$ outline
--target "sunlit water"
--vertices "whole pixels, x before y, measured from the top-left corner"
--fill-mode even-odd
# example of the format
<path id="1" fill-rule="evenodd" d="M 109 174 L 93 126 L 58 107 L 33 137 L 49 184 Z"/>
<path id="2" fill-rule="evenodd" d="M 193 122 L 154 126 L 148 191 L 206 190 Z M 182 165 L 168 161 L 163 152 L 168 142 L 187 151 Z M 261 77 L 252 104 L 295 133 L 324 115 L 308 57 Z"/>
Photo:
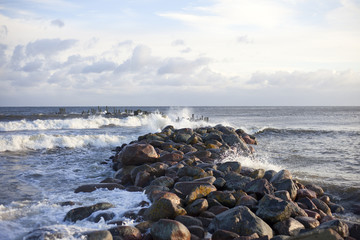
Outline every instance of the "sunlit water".
<path id="1" fill-rule="evenodd" d="M 354 214 L 355 204 L 360 202 L 360 150 L 360 107 L 197 107 L 189 108 L 145 107 L 141 110 L 154 111 L 158 110 L 165 113 L 166 117 L 159 113 L 146 116 L 132 116 L 125 118 L 101 115 L 85 117 L 80 113 L 90 108 L 77 108 L 67 108 L 68 115 L 56 115 L 57 108 L 0 108 L 0 239 L 20 239 L 35 228 L 47 226 L 67 232 L 67 239 L 72 238 L 72 233 L 92 229 L 106 229 L 112 226 L 103 221 L 96 223 L 85 220 L 72 224 L 63 221 L 65 214 L 74 207 L 90 205 L 100 202 L 109 202 L 115 205 L 115 219 L 127 221 L 131 225 L 131 220 L 122 218 L 123 213 L 130 210 L 138 211 L 140 201 L 148 201 L 143 193 L 131 193 L 121 190 L 98 190 L 92 193 L 74 193 L 74 189 L 82 184 L 96 183 L 114 174 L 108 161 L 115 147 L 136 139 L 139 135 L 159 131 L 169 123 L 178 128 L 185 127 L 195 127 L 220 124 L 241 128 L 256 136 L 259 142 L 254 159 L 237 156 L 228 156 L 226 160 L 238 160 L 245 166 L 278 170 L 286 168 L 290 170 L 297 179 L 306 182 L 313 182 L 322 186 L 334 200 L 343 204 L 348 212 L 344 217 L 359 221 L 360 217 Z M 192 114 L 196 117 L 206 116 L 210 118 L 210 122 L 199 121 L 193 122 L 187 120 Z M 74 201 L 76 206 L 60 206 L 59 202 Z"/>

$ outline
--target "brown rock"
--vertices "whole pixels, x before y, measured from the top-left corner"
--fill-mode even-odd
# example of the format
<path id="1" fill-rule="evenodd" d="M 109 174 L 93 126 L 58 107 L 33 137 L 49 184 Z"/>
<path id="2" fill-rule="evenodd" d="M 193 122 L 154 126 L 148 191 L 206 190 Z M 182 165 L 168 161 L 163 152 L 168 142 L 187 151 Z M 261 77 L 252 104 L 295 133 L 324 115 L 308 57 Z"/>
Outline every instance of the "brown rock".
<path id="1" fill-rule="evenodd" d="M 176 204 L 170 200 L 165 198 L 160 198 L 152 204 L 149 208 L 145 210 L 144 215 L 144 219 L 147 220 L 154 221 L 158 221 L 159 219 L 166 218 L 174 219 L 176 216 L 181 215 L 185 215 L 186 213 L 185 209 L 183 209 L 180 205 Z"/>
<path id="2" fill-rule="evenodd" d="M 143 164 L 156 162 L 158 160 L 159 156 L 152 145 L 148 144 L 141 144 L 136 143 L 128 145 L 126 147 L 122 149 L 118 156 L 118 161 L 119 161 L 124 165 L 141 165 Z"/>
<path id="3" fill-rule="evenodd" d="M 118 237 L 129 240 L 141 240 L 142 238 L 140 230 L 135 227 L 129 226 L 119 226 L 109 229 L 110 233 L 112 234 L 113 238 Z"/>
<path id="4" fill-rule="evenodd" d="M 238 237 L 241 237 L 238 234 L 230 231 L 224 230 L 218 229 L 220 230 L 215 231 L 212 236 L 211 240 L 232 240 Z"/>
<path id="5" fill-rule="evenodd" d="M 117 183 L 99 183 L 97 184 L 88 184 L 80 186 L 77 188 L 76 188 L 74 192 L 76 193 L 83 192 L 92 192 L 98 189 L 106 189 L 110 190 L 119 189 L 124 189 L 126 188 L 122 185 Z"/>
<path id="6" fill-rule="evenodd" d="M 319 226 L 320 224 L 320 222 L 314 218 L 310 217 L 299 216 L 295 218 L 295 219 L 305 226 L 306 229 L 313 229 Z"/>
<path id="7" fill-rule="evenodd" d="M 160 220 L 152 225 L 151 228 L 150 232 L 154 240 L 190 240 L 191 236 L 191 234 L 187 228 L 181 223 L 177 221 L 168 219 L 160 219 Z"/>

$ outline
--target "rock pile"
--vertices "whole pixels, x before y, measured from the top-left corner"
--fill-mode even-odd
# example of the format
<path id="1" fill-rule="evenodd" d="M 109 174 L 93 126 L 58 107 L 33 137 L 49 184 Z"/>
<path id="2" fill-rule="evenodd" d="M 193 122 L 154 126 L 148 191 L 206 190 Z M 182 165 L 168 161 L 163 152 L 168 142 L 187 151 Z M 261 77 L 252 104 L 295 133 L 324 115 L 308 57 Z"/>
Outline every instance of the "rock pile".
<path id="1" fill-rule="evenodd" d="M 253 144 L 257 144 L 255 137 L 247 134 L 243 130 L 220 126 L 193 129 L 188 128 L 178 129 L 168 125 L 161 132 L 140 136 L 137 140 L 117 148 L 116 153 L 112 159 L 115 172 L 114 178 L 106 179 L 101 183 L 80 186 L 74 192 L 89 192 L 99 188 L 113 189 L 117 188 L 132 191 L 144 191 L 151 202 L 149 206 L 130 216 L 138 223 L 134 226 L 118 226 L 108 230 L 111 234 L 94 232 L 95 236 L 105 236 L 97 239 L 144 239 L 148 240 L 175 239 L 234 239 L 238 240 L 259 239 L 290 240 L 301 239 L 357 239 L 359 232 L 359 224 L 350 225 L 351 234 L 349 236 L 349 227 L 345 222 L 334 217 L 332 213 L 338 213 L 345 210 L 339 205 L 332 203 L 321 187 L 313 184 L 304 185 L 293 178 L 288 169 L 277 172 L 271 170 L 244 168 L 238 161 L 222 162 L 220 157 L 231 151 L 250 157 L 254 151 Z M 65 221 L 74 221 L 88 217 L 98 209 L 111 209 L 112 205 L 108 203 L 100 203 L 95 205 L 71 210 L 65 217 Z M 112 214 L 108 214 L 103 218 L 108 222 L 112 221 Z M 91 233 L 86 233 L 91 240 Z"/>

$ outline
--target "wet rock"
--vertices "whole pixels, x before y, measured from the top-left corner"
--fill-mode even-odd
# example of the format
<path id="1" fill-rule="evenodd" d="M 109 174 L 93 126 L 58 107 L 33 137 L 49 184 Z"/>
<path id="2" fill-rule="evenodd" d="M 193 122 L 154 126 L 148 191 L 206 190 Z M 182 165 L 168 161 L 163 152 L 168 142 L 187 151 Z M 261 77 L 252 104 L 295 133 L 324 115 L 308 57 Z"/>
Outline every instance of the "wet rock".
<path id="1" fill-rule="evenodd" d="M 208 211 L 214 214 L 215 215 L 217 215 L 228 210 L 229 210 L 229 208 L 221 205 L 217 206 L 213 206 L 208 209 Z"/>
<path id="2" fill-rule="evenodd" d="M 173 153 L 168 153 L 161 156 L 160 159 L 161 162 L 178 162 L 182 160 L 184 156 L 184 155 L 178 152 L 171 152 Z"/>
<path id="3" fill-rule="evenodd" d="M 344 207 L 338 204 L 330 203 L 328 205 L 330 208 L 332 213 L 344 213 L 345 211 Z"/>
<path id="4" fill-rule="evenodd" d="M 88 217 L 93 213 L 100 210 L 107 210 L 107 209 L 115 207 L 115 206 L 110 203 L 99 203 L 89 206 L 81 207 L 70 210 L 66 215 L 64 219 L 64 221 L 67 221 L 76 222 L 76 221 L 84 219 Z"/>
<path id="5" fill-rule="evenodd" d="M 144 187 L 148 186 L 150 182 L 154 179 L 154 176 L 150 176 L 152 175 L 148 172 L 146 171 L 142 171 L 137 173 L 134 184 L 137 187 Z"/>
<path id="6" fill-rule="evenodd" d="M 41 227 L 43 228 L 36 229 L 30 232 L 23 237 L 23 240 L 49 240 L 60 239 L 69 238 L 68 234 L 64 231 L 59 230 L 57 229 L 53 229 L 49 227 Z"/>
<path id="7" fill-rule="evenodd" d="M 144 221 L 142 222 L 141 222 L 135 225 L 136 228 L 140 230 L 140 232 L 144 234 L 146 232 L 149 230 L 154 222 L 150 221 Z"/>
<path id="8" fill-rule="evenodd" d="M 216 215 L 214 213 L 207 211 L 202 212 L 199 216 L 201 217 L 212 218 L 214 218 Z"/>
<path id="9" fill-rule="evenodd" d="M 199 219 L 202 223 L 204 228 L 208 228 L 208 227 L 210 224 L 213 218 L 203 217 L 199 217 L 201 216 L 197 217 L 197 219 Z"/>
<path id="10" fill-rule="evenodd" d="M 337 232 L 332 229 L 315 229 L 304 233 L 302 233 L 296 236 L 289 238 L 289 240 L 316 240 L 343 240 L 343 239 Z"/>
<path id="11" fill-rule="evenodd" d="M 218 189 L 220 189 L 224 187 L 226 183 L 225 179 L 221 177 L 218 177 L 213 183 L 214 186 Z"/>
<path id="12" fill-rule="evenodd" d="M 206 183 L 213 184 L 216 180 L 216 178 L 212 176 L 208 176 L 208 177 L 199 178 L 194 180 L 194 182 Z"/>
<path id="13" fill-rule="evenodd" d="M 268 222 L 274 223 L 280 221 L 282 221 L 290 217 L 292 213 L 292 207 L 290 203 L 271 195 L 265 195 L 259 202 L 258 206 L 258 210 L 256 211 L 256 215 Z"/>
<path id="14" fill-rule="evenodd" d="M 150 166 L 155 169 L 154 175 L 157 177 L 164 176 L 165 174 L 165 172 L 168 167 L 168 165 L 164 163 L 160 162 L 157 162 L 150 165 Z"/>
<path id="15" fill-rule="evenodd" d="M 296 199 L 298 187 L 296 185 L 291 179 L 282 179 L 284 180 L 280 180 L 273 183 L 273 185 L 278 191 L 280 190 L 284 190 L 288 191 L 292 200 L 294 200 Z"/>
<path id="16" fill-rule="evenodd" d="M 319 226 L 320 225 L 319 221 L 314 218 L 310 217 L 299 216 L 295 218 L 298 222 L 299 221 L 302 225 L 303 224 L 306 229 L 313 229 Z"/>
<path id="17" fill-rule="evenodd" d="M 214 199 L 218 201 L 221 204 L 225 206 L 230 208 L 234 207 L 236 203 L 236 199 L 235 198 L 230 192 L 222 191 L 214 191 L 210 193 L 209 193 L 207 197 L 208 201 L 212 199 Z"/>
<path id="18" fill-rule="evenodd" d="M 291 174 L 288 170 L 284 169 L 285 170 L 282 170 L 275 174 L 270 180 L 271 183 L 276 183 L 286 179 L 292 179 L 292 175 Z"/>
<path id="19" fill-rule="evenodd" d="M 263 178 L 267 179 L 270 183 L 271 178 L 277 173 L 275 170 L 268 170 L 266 171 L 265 172 Z"/>
<path id="20" fill-rule="evenodd" d="M 246 185 L 247 184 L 253 180 L 254 179 L 248 178 L 250 177 L 243 176 L 239 174 L 234 172 L 229 172 L 231 173 L 226 174 L 224 178 L 226 182 L 225 184 L 225 188 L 231 190 L 244 190 Z"/>
<path id="21" fill-rule="evenodd" d="M 82 233 L 82 235 L 86 237 L 87 240 L 113 240 L 113 238 L 110 232 L 106 230 L 100 230 L 96 231 L 91 231 Z"/>
<path id="22" fill-rule="evenodd" d="M 216 230 L 213 234 L 211 240 L 231 240 L 239 237 L 241 236 L 235 233 L 230 231 L 224 230 L 218 229 L 220 230 Z"/>
<path id="23" fill-rule="evenodd" d="M 303 204 L 305 205 L 307 209 L 312 210 L 317 210 L 317 208 L 315 204 L 314 204 L 310 198 L 306 197 L 299 199 L 298 202 Z"/>
<path id="24" fill-rule="evenodd" d="M 133 184 L 134 183 L 136 179 L 137 174 L 140 172 L 145 172 L 149 173 L 149 177 L 151 174 L 151 176 L 155 175 L 156 169 L 147 164 L 142 164 L 144 165 L 137 166 L 132 169 L 130 173 Z"/>
<path id="25" fill-rule="evenodd" d="M 178 216 L 173 220 L 175 220 L 182 223 L 183 224 L 187 227 L 192 226 L 198 226 L 202 227 L 203 226 L 201 221 L 198 219 L 194 217 L 186 215 L 181 215 L 183 216 Z"/>
<path id="26" fill-rule="evenodd" d="M 317 197 L 316 193 L 314 191 L 307 189 L 298 189 L 297 192 L 297 198 L 299 199 L 307 197 L 307 198 L 312 199 Z"/>
<path id="27" fill-rule="evenodd" d="M 91 219 L 92 221 L 97 223 L 98 222 L 102 219 L 104 219 L 104 221 L 108 221 L 114 218 L 115 216 L 116 215 L 112 212 L 104 212 L 99 214 L 98 214 L 92 219 Z"/>
<path id="28" fill-rule="evenodd" d="M 296 235 L 300 232 L 301 229 L 305 229 L 304 225 L 302 224 L 298 221 L 293 218 L 288 218 L 273 225 L 273 228 L 278 234 L 283 235 L 295 236 Z"/>
<path id="29" fill-rule="evenodd" d="M 119 226 L 109 229 L 110 232 L 113 237 L 113 238 L 120 237 L 120 239 L 135 240 L 141 240 L 142 238 L 142 236 L 140 230 L 135 227 L 129 226 Z"/>
<path id="30" fill-rule="evenodd" d="M 317 196 L 322 196 L 324 194 L 324 190 L 319 186 L 314 184 L 309 184 L 305 186 L 306 188 L 315 192 Z"/>
<path id="31" fill-rule="evenodd" d="M 76 188 L 74 192 L 76 193 L 83 192 L 92 192 L 98 189 L 106 189 L 110 190 L 119 189 L 124 189 L 126 188 L 122 185 L 117 183 L 99 183 L 97 184 L 88 184 L 80 186 L 77 188 Z"/>
<path id="32" fill-rule="evenodd" d="M 218 165 L 217 170 L 227 173 L 230 172 L 235 172 L 240 174 L 241 170 L 241 164 L 239 162 L 235 161 L 231 162 L 225 162 Z"/>
<path id="33" fill-rule="evenodd" d="M 209 230 L 213 232 L 220 229 L 234 232 L 240 235 L 250 235 L 256 232 L 260 236 L 269 236 L 270 238 L 273 236 L 273 232 L 270 226 L 266 223 L 260 218 L 253 213 L 252 213 L 250 209 L 244 206 L 237 206 L 222 213 L 217 215 L 212 221 L 209 226 Z"/>
<path id="34" fill-rule="evenodd" d="M 141 165 L 143 164 L 156 162 L 158 160 L 159 156 L 152 145 L 148 144 L 142 144 L 134 143 L 136 144 L 131 144 L 122 149 L 118 156 L 118 161 L 122 163 L 124 165 Z"/>
<path id="35" fill-rule="evenodd" d="M 322 223 L 318 228 L 319 229 L 326 229 L 330 228 L 337 232 L 338 234 L 344 238 L 349 236 L 349 229 L 347 224 L 340 220 L 336 219 L 337 220 L 333 220 L 326 222 Z"/>
<path id="36" fill-rule="evenodd" d="M 328 205 L 319 199 L 315 198 L 311 200 L 313 201 L 312 202 L 316 205 L 317 208 L 321 210 L 326 214 L 330 216 L 332 215 L 331 210 Z"/>
<path id="37" fill-rule="evenodd" d="M 311 210 L 305 209 L 306 214 L 307 212 L 308 217 L 311 217 L 317 219 L 315 220 L 320 220 L 321 218 L 320 214 L 316 212 Z"/>
<path id="38" fill-rule="evenodd" d="M 190 240 L 191 236 L 191 235 L 188 229 L 181 223 L 177 221 L 168 219 L 162 219 L 152 225 L 150 231 L 151 234 L 154 240 Z"/>
<path id="39" fill-rule="evenodd" d="M 258 198 L 260 198 L 264 196 L 265 194 L 269 194 L 273 195 L 274 193 L 274 187 L 265 179 L 257 179 L 252 181 L 247 184 L 246 185 L 244 190 L 249 194 L 253 194 L 252 193 L 256 194 Z"/>
<path id="40" fill-rule="evenodd" d="M 205 199 L 201 198 L 196 200 L 190 204 L 185 208 L 187 212 L 187 214 L 192 216 L 196 216 L 207 210 L 208 206 L 208 201 Z"/>
<path id="41" fill-rule="evenodd" d="M 156 200 L 149 208 L 145 210 L 144 215 L 144 219 L 147 220 L 154 221 L 158 221 L 159 219 L 166 218 L 174 219 L 176 216 L 181 215 L 185 215 L 186 213 L 185 209 L 184 209 L 179 205 L 175 203 L 169 199 L 165 198 L 161 198 L 157 200 Z"/>
<path id="42" fill-rule="evenodd" d="M 268 236 L 258 237 L 260 236 L 256 233 L 246 236 L 241 236 L 235 239 L 236 240 L 269 240 L 269 237 Z M 271 239 L 274 240 L 274 238 Z"/>

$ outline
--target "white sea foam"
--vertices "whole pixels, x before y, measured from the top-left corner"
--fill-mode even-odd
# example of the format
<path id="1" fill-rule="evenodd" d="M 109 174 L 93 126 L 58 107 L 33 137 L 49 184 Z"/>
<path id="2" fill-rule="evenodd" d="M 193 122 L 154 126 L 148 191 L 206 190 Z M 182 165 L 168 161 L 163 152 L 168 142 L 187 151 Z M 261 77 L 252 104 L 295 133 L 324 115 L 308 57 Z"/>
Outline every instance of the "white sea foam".
<path id="1" fill-rule="evenodd" d="M 66 135 L 46 134 L 42 134 L 28 135 L 21 134 L 17 135 L 0 135 L 0 152 L 9 151 L 37 150 L 44 149 L 50 149 L 59 147 L 62 148 L 77 148 L 89 146 L 96 147 L 100 147 L 121 145 L 124 141 L 125 137 L 121 136 L 113 135 L 102 134 L 98 135 Z"/>
<path id="2" fill-rule="evenodd" d="M 21 202 L 14 202 L 9 206 L 0 205 L 0 239 L 15 239 L 37 228 L 43 228 L 52 230 L 54 232 L 61 232 L 64 237 L 59 239 L 84 239 L 79 235 L 74 234 L 91 230 L 99 230 L 108 229 L 116 225 L 107 224 L 102 220 L 96 223 L 88 220 L 90 219 L 80 220 L 75 223 L 65 222 L 63 220 L 67 212 L 76 207 L 92 205 L 101 202 L 109 202 L 116 206 L 104 211 L 98 211 L 91 216 L 95 216 L 100 213 L 110 211 L 116 214 L 113 220 L 122 220 L 129 225 L 135 223 L 129 219 L 124 219 L 123 214 L 128 211 L 138 212 L 141 208 L 138 204 L 143 201 L 149 201 L 144 193 L 138 192 L 130 192 L 115 189 L 111 191 L 103 189 L 99 189 L 91 193 L 80 193 L 66 192 L 62 195 L 48 195 L 48 199 L 33 203 L 29 201 Z M 58 203 L 63 201 L 73 201 L 80 204 L 72 206 L 61 206 Z"/>

